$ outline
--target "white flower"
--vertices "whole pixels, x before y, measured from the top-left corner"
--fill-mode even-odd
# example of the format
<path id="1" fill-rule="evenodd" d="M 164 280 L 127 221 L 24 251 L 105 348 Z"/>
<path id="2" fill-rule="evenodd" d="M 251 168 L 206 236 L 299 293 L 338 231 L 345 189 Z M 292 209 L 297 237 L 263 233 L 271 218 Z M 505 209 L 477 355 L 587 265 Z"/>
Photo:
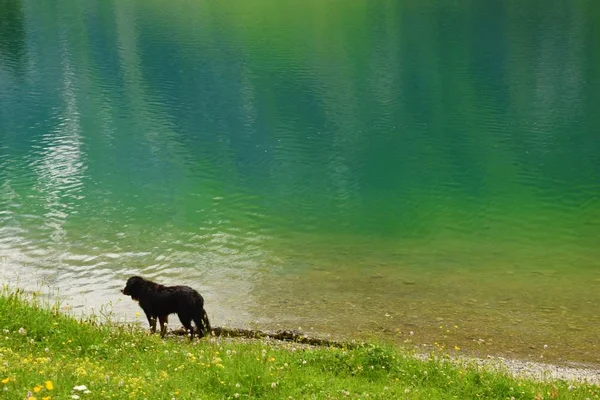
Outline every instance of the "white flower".
<path id="1" fill-rule="evenodd" d="M 276 388 L 277 384 L 276 382 L 272 382 L 271 384 L 271 388 Z"/>
<path id="2" fill-rule="evenodd" d="M 22 326 L 18 331 L 19 334 L 24 335 L 26 334 L 26 331 Z"/>
<path id="3" fill-rule="evenodd" d="M 74 395 L 71 396 L 72 399 L 79 399 L 80 397 L 79 396 L 74 394 Z"/>
<path id="4" fill-rule="evenodd" d="M 74 387 L 73 386 L 73 390 L 80 391 L 85 391 L 89 389 L 84 385 L 79 385 Z"/>
<path id="5" fill-rule="evenodd" d="M 233 398 L 239 398 L 240 396 L 240 394 L 239 393 L 235 393 L 233 396 L 235 397 Z"/>

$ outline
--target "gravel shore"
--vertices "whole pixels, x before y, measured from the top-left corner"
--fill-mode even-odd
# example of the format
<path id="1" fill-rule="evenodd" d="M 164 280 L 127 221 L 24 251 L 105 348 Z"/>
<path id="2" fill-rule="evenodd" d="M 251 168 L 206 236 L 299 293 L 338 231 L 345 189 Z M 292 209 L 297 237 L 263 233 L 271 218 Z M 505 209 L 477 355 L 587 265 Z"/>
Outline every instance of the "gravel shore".
<path id="1" fill-rule="evenodd" d="M 577 367 L 562 366 L 528 361 L 524 361 L 499 357 L 492 357 L 487 359 L 474 359 L 478 364 L 488 366 L 494 369 L 506 371 L 512 375 L 518 377 L 528 378 L 542 381 L 559 380 L 600 385 L 600 370 L 595 368 Z"/>
<path id="2" fill-rule="evenodd" d="M 527 361 L 491 356 L 485 359 L 468 357 L 459 357 L 450 359 L 458 364 L 471 364 L 474 362 L 483 368 L 494 371 L 503 372 L 518 378 L 522 378 L 531 379 L 539 381 L 550 381 L 561 380 L 574 383 L 584 383 L 598 385 L 600 386 L 600 369 L 593 367 L 574 367 Z M 428 357 L 423 354 L 423 358 Z"/>

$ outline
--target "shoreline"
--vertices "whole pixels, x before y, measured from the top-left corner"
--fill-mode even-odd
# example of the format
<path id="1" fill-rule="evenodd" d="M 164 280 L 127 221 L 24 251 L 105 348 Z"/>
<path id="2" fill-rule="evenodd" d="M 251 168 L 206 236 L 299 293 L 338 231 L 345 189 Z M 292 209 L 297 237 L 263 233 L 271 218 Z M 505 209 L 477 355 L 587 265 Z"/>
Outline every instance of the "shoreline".
<path id="1" fill-rule="evenodd" d="M 490 356 L 485 359 L 474 357 L 463 356 L 455 358 L 452 356 L 451 361 L 457 364 L 471 363 L 475 363 L 479 366 L 498 372 L 505 372 L 516 378 L 530 379 L 541 382 L 548 382 L 561 380 L 573 383 L 582 383 L 600 386 L 600 369 L 589 367 L 572 367 L 546 363 L 507 358 L 499 356 Z"/>
<path id="2" fill-rule="evenodd" d="M 495 372 L 504 373 L 516 378 L 530 379 L 538 382 L 565 381 L 575 384 L 589 384 L 600 386 L 600 369 L 594 366 L 584 367 L 578 367 L 508 358 L 501 356 L 489 356 L 485 358 L 470 356 L 458 356 L 448 355 L 448 361 L 459 366 L 465 366 L 474 364 L 481 368 Z M 337 341 L 309 336 L 297 331 L 282 330 L 276 331 L 267 331 L 237 328 L 214 327 L 211 336 L 208 340 L 238 340 L 242 341 L 249 340 L 257 340 L 272 343 L 293 343 L 300 346 L 315 347 L 323 347 L 354 348 L 367 344 L 367 342 L 349 341 Z M 437 355 L 433 353 L 414 353 L 414 357 L 423 361 Z M 186 333 L 182 328 L 168 331 L 172 335 L 183 337 Z M 444 360 L 444 356 L 437 359 Z"/>

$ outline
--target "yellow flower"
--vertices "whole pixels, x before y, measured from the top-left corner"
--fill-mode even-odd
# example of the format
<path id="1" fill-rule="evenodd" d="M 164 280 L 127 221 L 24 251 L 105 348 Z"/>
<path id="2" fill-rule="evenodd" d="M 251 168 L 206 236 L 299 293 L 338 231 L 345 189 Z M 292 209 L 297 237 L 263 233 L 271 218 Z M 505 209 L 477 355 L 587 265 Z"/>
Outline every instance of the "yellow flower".
<path id="1" fill-rule="evenodd" d="M 52 381 L 46 381 L 45 384 L 46 389 L 49 390 L 53 390 L 53 385 Z"/>
<path id="2" fill-rule="evenodd" d="M 31 396 L 26 399 L 28 400 L 36 400 L 36 397 Z"/>
<path id="3" fill-rule="evenodd" d="M 39 393 L 43 388 L 43 386 L 35 386 L 33 390 L 35 393 Z"/>
<path id="4" fill-rule="evenodd" d="M 49 396 L 45 397 L 43 397 L 42 400 L 51 400 L 51 397 Z"/>
<path id="5" fill-rule="evenodd" d="M 6 378 L 1 381 L 3 384 L 7 384 L 9 382 L 9 378 L 8 377 Z"/>
<path id="6" fill-rule="evenodd" d="M 454 349 L 458 351 L 459 349 L 460 351 L 460 347 L 456 345 L 455 344 Z"/>

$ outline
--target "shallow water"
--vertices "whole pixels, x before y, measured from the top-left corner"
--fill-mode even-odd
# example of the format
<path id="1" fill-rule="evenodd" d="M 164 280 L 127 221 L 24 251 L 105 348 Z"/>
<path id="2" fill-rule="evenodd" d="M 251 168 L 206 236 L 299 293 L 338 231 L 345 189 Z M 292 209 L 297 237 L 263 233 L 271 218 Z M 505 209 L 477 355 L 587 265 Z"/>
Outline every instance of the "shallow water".
<path id="1" fill-rule="evenodd" d="M 77 309 L 87 312 L 110 303 L 117 318 L 135 319 L 136 305 L 118 293 L 128 275 L 140 274 L 164 283 L 186 283 L 203 292 L 213 324 L 250 325 L 266 328 L 299 328 L 316 334 L 352 337 L 381 336 L 431 349 L 441 346 L 463 352 L 600 364 L 600 114 L 599 5 L 592 1 L 550 2 L 428 2 L 422 4 L 380 0 L 284 2 L 267 0 L 253 2 L 71 1 L 40 2 L 8 0 L 0 9 L 0 280 L 29 288 L 54 287 Z"/>

